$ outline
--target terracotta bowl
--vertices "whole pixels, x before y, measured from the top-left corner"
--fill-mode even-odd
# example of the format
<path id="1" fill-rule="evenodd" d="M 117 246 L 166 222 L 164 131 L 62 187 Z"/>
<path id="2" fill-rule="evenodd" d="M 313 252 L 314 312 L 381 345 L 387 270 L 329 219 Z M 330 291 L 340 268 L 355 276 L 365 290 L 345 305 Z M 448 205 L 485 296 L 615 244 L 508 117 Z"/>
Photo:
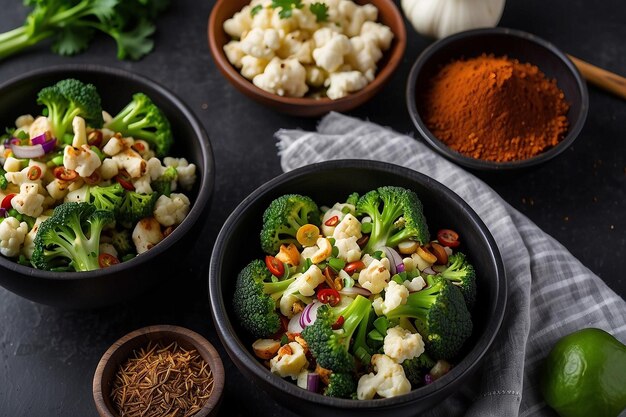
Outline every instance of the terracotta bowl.
<path id="1" fill-rule="evenodd" d="M 225 378 L 223 365 L 219 354 L 210 342 L 197 333 L 182 327 L 167 325 L 156 325 L 142 328 L 125 335 L 117 341 L 105 352 L 97 366 L 93 381 L 93 397 L 100 417 L 118 417 L 110 397 L 114 379 L 120 365 L 130 357 L 134 350 L 144 347 L 150 342 L 156 342 L 161 341 L 166 344 L 176 342 L 184 349 L 195 348 L 210 368 L 214 379 L 214 384 L 212 394 L 202 408 L 194 417 L 204 417 L 217 415 L 223 391 Z"/>
<path id="2" fill-rule="evenodd" d="M 487 28 L 461 32 L 435 42 L 423 51 L 416 60 L 410 72 L 406 89 L 406 100 L 409 114 L 419 133 L 434 150 L 455 163 L 479 171 L 508 171 L 533 167 L 543 163 L 559 155 L 573 143 L 584 125 L 588 109 L 588 96 L 586 84 L 576 67 L 564 53 L 552 44 L 532 34 L 507 28 Z M 431 78 L 445 65 L 454 59 L 478 56 L 484 53 L 499 56 L 503 55 L 536 65 L 549 79 L 556 79 L 558 87 L 562 90 L 570 107 L 566 116 L 569 123 L 569 128 L 564 137 L 557 145 L 536 156 L 527 159 L 507 162 L 497 162 L 469 157 L 450 148 L 430 131 L 421 115 L 420 100 L 428 87 Z"/>
<path id="3" fill-rule="evenodd" d="M 506 279 L 501 257 L 494 239 L 478 215 L 456 194 L 433 179 L 411 169 L 376 161 L 360 160 L 337 160 L 308 165 L 283 174 L 259 187 L 236 208 L 224 224 L 216 240 L 211 259 L 208 282 L 210 302 L 216 330 L 229 356 L 244 376 L 283 405 L 301 416 L 329 416 L 360 417 L 371 416 L 402 417 L 415 416 L 436 406 L 461 387 L 478 367 L 493 343 L 504 317 L 506 302 Z M 383 185 L 406 187 L 415 191 L 421 200 L 431 233 L 441 228 L 452 228 L 462 236 L 467 255 L 477 271 L 478 297 L 472 315 L 474 329 L 451 371 L 433 383 L 416 389 L 403 396 L 362 401 L 329 397 L 302 389 L 291 382 L 271 373 L 252 353 L 251 344 L 255 341 L 241 326 L 234 312 L 232 301 L 235 279 L 243 267 L 252 259 L 262 259 L 263 255 L 258 238 L 262 225 L 262 213 L 274 198 L 287 193 L 298 193 L 310 196 L 319 204 L 326 204 L 343 199 L 352 192 L 363 193 Z M 231 256 L 234 252 L 246 256 Z"/>
<path id="4" fill-rule="evenodd" d="M 327 98 L 316 99 L 312 98 L 298 98 L 284 97 L 267 92 L 255 86 L 252 82 L 241 75 L 238 69 L 231 65 L 223 50 L 223 46 L 231 40 L 230 36 L 223 30 L 223 22 L 232 16 L 250 2 L 249 0 L 218 0 L 214 6 L 209 18 L 208 29 L 208 41 L 210 50 L 216 65 L 223 75 L 242 93 L 264 105 L 274 108 L 279 111 L 290 115 L 312 117 L 322 115 L 331 111 L 336 111 L 340 112 L 352 109 L 364 103 L 374 96 L 385 84 L 398 66 L 403 56 L 406 45 L 406 31 L 402 15 L 392 0 L 378 0 L 370 1 L 354 0 L 359 4 L 371 3 L 379 9 L 378 21 L 390 27 L 394 35 L 394 39 L 389 50 L 385 51 L 383 57 L 378 63 L 378 70 L 375 79 L 363 89 L 342 98 L 334 100 Z"/>

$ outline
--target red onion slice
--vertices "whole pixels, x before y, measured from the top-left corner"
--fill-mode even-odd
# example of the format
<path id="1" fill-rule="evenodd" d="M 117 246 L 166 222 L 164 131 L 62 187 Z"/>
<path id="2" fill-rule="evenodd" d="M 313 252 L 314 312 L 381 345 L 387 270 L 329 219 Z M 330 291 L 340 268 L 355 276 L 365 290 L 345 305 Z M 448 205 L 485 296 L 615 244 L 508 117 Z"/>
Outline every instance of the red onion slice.
<path id="1" fill-rule="evenodd" d="M 6 209 L 4 208 L 0 208 L 0 217 L 5 218 L 8 216 L 8 213 Z"/>
<path id="2" fill-rule="evenodd" d="M 56 146 L 56 139 L 54 138 L 51 139 L 41 144 L 43 148 L 45 153 L 48 153 L 54 150 Z"/>
<path id="3" fill-rule="evenodd" d="M 301 323 L 302 312 L 300 312 L 293 316 L 290 320 L 287 327 L 288 332 L 293 333 L 299 333 L 303 330 L 303 326 L 299 323 Z"/>
<path id="4" fill-rule="evenodd" d="M 22 159 L 29 159 L 38 158 L 46 154 L 43 147 L 41 144 L 30 146 L 24 146 L 18 145 L 11 143 L 11 149 L 15 157 Z"/>
<path id="5" fill-rule="evenodd" d="M 398 271 L 398 265 L 402 265 L 402 270 L 404 270 L 404 266 L 402 261 L 402 257 L 398 253 L 396 250 L 390 247 L 384 247 L 384 250 L 390 263 L 390 272 L 392 276 L 403 271 Z"/>
<path id="6" fill-rule="evenodd" d="M 43 133 L 31 139 L 31 142 L 33 145 L 42 144 L 48 140 L 48 135 L 45 133 Z"/>
<path id="7" fill-rule="evenodd" d="M 312 372 L 313 373 L 308 373 L 307 378 L 307 390 L 310 391 L 314 392 L 318 392 L 319 387 L 319 383 L 320 377 L 318 373 Z"/>
<path id="8" fill-rule="evenodd" d="M 431 268 L 433 267 L 428 267 L 421 271 L 429 275 L 436 275 L 437 273 L 436 271 Z"/>
<path id="9" fill-rule="evenodd" d="M 302 312 L 299 322 L 303 329 L 304 328 L 312 324 L 316 320 L 317 316 L 317 312 L 318 308 L 323 304 L 319 302 L 315 301 L 306 306 Z"/>

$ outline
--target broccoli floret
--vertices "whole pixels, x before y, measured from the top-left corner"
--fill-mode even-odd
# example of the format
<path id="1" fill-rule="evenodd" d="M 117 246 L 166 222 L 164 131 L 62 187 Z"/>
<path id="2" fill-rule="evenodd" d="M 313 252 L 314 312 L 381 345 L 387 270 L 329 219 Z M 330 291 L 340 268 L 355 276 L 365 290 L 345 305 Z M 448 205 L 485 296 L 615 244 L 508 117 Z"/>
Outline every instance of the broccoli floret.
<path id="1" fill-rule="evenodd" d="M 115 212 L 120 206 L 122 202 L 124 194 L 124 189 L 119 183 L 115 183 L 108 186 L 95 186 L 89 188 L 89 202 L 95 205 L 97 209 Z"/>
<path id="2" fill-rule="evenodd" d="M 296 194 L 288 194 L 279 197 L 271 202 L 263 215 L 263 225 L 260 236 L 262 249 L 267 253 L 272 255 L 278 253 L 282 244 L 288 245 L 292 243 L 301 248 L 296 238 L 297 231 L 302 225 L 309 224 L 320 225 L 320 212 L 316 203 L 309 197 Z"/>
<path id="3" fill-rule="evenodd" d="M 150 194 L 141 194 L 134 191 L 126 191 L 120 204 L 116 218 L 122 225 L 130 227 L 142 219 L 153 215 L 154 206 L 158 197 L 158 193 L 154 192 Z"/>
<path id="4" fill-rule="evenodd" d="M 127 229 L 123 228 L 121 229 L 113 229 L 110 233 L 111 243 L 117 251 L 119 255 L 123 256 L 132 253 L 136 250 L 133 242 L 132 241 L 131 232 Z"/>
<path id="5" fill-rule="evenodd" d="M 323 393 L 326 396 L 342 398 L 351 398 L 357 389 L 357 382 L 353 373 L 336 373 L 332 372 L 329 378 L 329 383 Z"/>
<path id="6" fill-rule="evenodd" d="M 8 181 L 5 176 L 6 172 L 0 165 L 0 189 L 4 190 L 5 189 L 8 187 Z"/>
<path id="7" fill-rule="evenodd" d="M 426 279 L 428 286 L 422 290 L 409 294 L 406 303 L 387 313 L 386 317 L 390 320 L 403 317 L 415 318 L 415 326 L 424 339 L 427 352 L 437 359 L 449 359 L 454 357 L 459 351 L 465 341 L 472 333 L 472 320 L 460 290 L 446 279 L 439 276 L 430 275 Z"/>
<path id="8" fill-rule="evenodd" d="M 325 304 L 320 307 L 317 312 L 317 317 L 314 323 L 304 329 L 301 333 L 318 364 L 322 367 L 337 373 L 348 373 L 355 372 L 356 366 L 354 358 L 349 351 L 352 336 L 361 322 L 369 316 L 372 305 L 368 298 L 358 295 L 345 309 L 338 311 Z M 338 322 L 339 316 L 343 317 L 343 325 Z"/>
<path id="9" fill-rule="evenodd" d="M 162 195 L 169 197 L 171 193 L 172 189 L 172 182 L 178 180 L 178 172 L 175 167 L 169 166 L 164 170 L 162 175 L 155 180 L 150 184 L 153 190 Z"/>
<path id="10" fill-rule="evenodd" d="M 48 118 L 51 124 L 54 137 L 61 140 L 66 132 L 72 132 L 71 124 L 74 117 L 79 116 L 83 118 L 89 126 L 96 127 L 101 127 L 103 122 L 102 115 L 101 99 L 94 85 L 90 84 L 86 84 L 76 79 L 65 79 L 51 86 L 43 88 L 38 94 L 37 103 L 46 106 L 48 113 Z"/>
<path id="11" fill-rule="evenodd" d="M 31 260 L 33 267 L 44 270 L 64 270 L 87 271 L 101 268 L 98 261 L 99 253 L 99 246 L 101 233 L 104 227 L 114 222 L 113 212 L 98 210 L 94 205 L 84 202 L 80 203 L 70 202 L 57 206 L 50 217 L 40 224 L 37 235 L 34 240 L 34 250 Z"/>
<path id="12" fill-rule="evenodd" d="M 422 353 L 420 356 L 403 361 L 401 364 L 404 370 L 406 376 L 413 388 L 416 388 L 425 385 L 424 377 L 436 363 L 427 353 Z"/>
<path id="13" fill-rule="evenodd" d="M 147 141 L 155 150 L 158 157 L 165 157 L 173 143 L 173 138 L 170 124 L 166 116 L 156 104 L 144 93 L 137 93 L 133 95 L 131 102 L 126 105 L 112 120 L 106 123 L 105 127 L 114 131 L 119 132 L 126 136 L 131 136 L 136 139 L 142 139 Z"/>
<path id="14" fill-rule="evenodd" d="M 249 263 L 237 276 L 233 298 L 233 309 L 243 327 L 255 337 L 270 337 L 280 329 L 280 317 L 276 309 L 276 302 L 291 283 L 295 281 L 295 277 L 290 278 L 282 281 L 272 282 L 272 275 L 263 261 L 257 259 Z"/>
<path id="15" fill-rule="evenodd" d="M 356 206 L 358 202 L 359 198 L 359 194 L 355 192 L 351 194 L 347 197 L 346 203 L 349 204 Z"/>
<path id="16" fill-rule="evenodd" d="M 401 187 L 385 186 L 367 193 L 358 200 L 356 208 L 358 214 L 371 216 L 372 220 L 372 231 L 364 251 L 370 254 L 380 250 L 385 246 L 394 247 L 405 240 L 414 240 L 422 244 L 429 242 L 429 234 L 425 217 L 424 217 L 422 204 L 418 197 L 413 191 Z"/>
<path id="17" fill-rule="evenodd" d="M 449 256 L 447 268 L 439 275 L 449 280 L 461 290 L 467 306 L 471 310 L 474 304 L 476 295 L 476 280 L 475 269 L 467 260 L 465 255 L 459 251 Z"/>

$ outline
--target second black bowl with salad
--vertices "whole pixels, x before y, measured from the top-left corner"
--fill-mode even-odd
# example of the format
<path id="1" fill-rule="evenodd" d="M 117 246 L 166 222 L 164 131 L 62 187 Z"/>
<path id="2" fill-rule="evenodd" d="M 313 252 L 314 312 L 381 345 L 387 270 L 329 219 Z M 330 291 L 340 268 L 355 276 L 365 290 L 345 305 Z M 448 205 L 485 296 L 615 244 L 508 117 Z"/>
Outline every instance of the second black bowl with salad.
<path id="1" fill-rule="evenodd" d="M 10 210 L 17 210 L 10 194 L 24 194 L 18 187 L 20 171 L 37 161 L 43 161 L 42 169 L 33 168 L 25 173 L 29 180 L 42 181 L 42 188 L 55 181 L 63 187 L 72 185 L 69 194 L 84 185 L 103 186 L 114 185 L 120 198 L 112 197 L 117 227 L 126 220 L 129 234 L 137 230 L 132 228 L 136 222 L 116 217 L 122 204 L 133 204 L 131 200 L 141 194 L 153 196 L 156 209 L 160 196 L 169 195 L 165 203 L 173 204 L 173 193 L 186 194 L 177 204 L 187 206 L 178 214 L 162 212 L 161 217 L 173 215 L 162 223 L 172 223 L 170 229 L 160 224 L 155 246 L 138 235 L 127 257 L 110 258 L 102 248 L 104 233 L 110 239 L 109 232 L 102 232 L 98 255 L 92 250 L 85 254 L 87 266 L 77 266 L 81 262 L 75 257 L 69 266 L 66 257 L 49 257 L 51 264 L 40 263 L 37 269 L 24 256 L 23 246 L 15 256 L 0 256 L 0 285 L 24 297 L 41 303 L 67 308 L 92 308 L 127 300 L 147 290 L 175 273 L 175 259 L 183 255 L 196 234 L 213 192 L 215 172 L 212 149 L 206 133 L 194 114 L 177 96 L 156 82 L 137 74 L 118 69 L 88 65 L 66 65 L 37 70 L 0 84 L 0 125 L 2 129 L 16 127 L 16 119 L 23 114 L 51 116 L 51 102 L 65 101 L 73 94 L 85 94 L 80 85 L 92 84 L 100 97 L 102 109 L 111 115 L 125 118 L 125 129 L 130 129 L 131 120 L 137 123 L 135 132 L 143 128 L 148 136 L 161 134 L 155 125 L 164 123 L 160 117 L 167 120 L 173 141 L 169 149 L 148 145 L 161 162 L 156 166 L 148 154 L 142 154 L 148 141 L 126 140 L 131 134 L 118 135 L 117 139 L 89 135 L 91 121 L 85 116 L 88 138 L 73 138 L 74 126 L 69 127 L 64 139 L 58 138 L 54 149 L 42 156 L 37 153 L 37 145 L 43 137 L 42 148 L 54 145 L 50 135 L 61 122 L 43 128 L 41 138 L 26 137 L 17 131 L 3 137 L 3 163 L 12 156 L 25 166 L 12 167 L 12 189 L 0 190 L 3 196 L 3 217 L 10 216 Z M 184 163 L 179 158 L 185 158 L 189 164 L 195 165 L 195 173 L 188 169 L 189 179 L 187 184 L 180 183 L 183 175 L 179 169 Z M 167 186 L 157 193 L 155 180 L 164 178 L 167 164 L 175 166 L 169 170 L 173 182 L 163 181 Z M 37 97 L 45 87 L 52 87 L 47 96 L 63 95 L 48 101 Z M 53 204 L 44 201 L 44 214 L 52 214 L 52 208 L 65 200 L 59 200 Z M 111 166 L 116 164 L 116 176 L 104 172 L 105 161 Z M 62 80 L 78 80 L 81 84 L 58 86 Z M 33 218 L 25 215 L 21 219 L 30 230 Z M 82 188 L 90 191 L 90 201 L 94 203 L 96 188 Z M 99 157 L 101 161 L 95 170 L 88 165 Z M 141 233 L 146 233 L 154 223 L 146 222 Z M 120 149 L 105 149 L 105 144 L 115 143 Z M 144 244 L 146 251 L 136 256 L 131 255 L 143 251 L 135 242 Z M 70 118 L 74 115 L 69 111 L 56 109 Z M 83 232 L 89 237 L 88 225 L 83 222 Z M 143 110 L 152 105 L 156 106 L 157 112 Z M 59 246 L 47 245 L 44 250 L 51 251 Z M 64 142 L 73 145 L 64 150 L 60 143 Z M 29 136 L 37 136 L 36 131 L 29 128 Z M 40 194 L 50 198 L 48 194 L 40 187 Z M 137 168 L 137 175 L 125 174 Z M 122 160 L 126 152 L 130 156 L 128 161 Z M 76 201 L 84 201 L 85 197 L 78 195 Z M 86 140 L 85 148 L 76 144 Z M 24 212 L 39 215 L 39 210 Z M 165 157 L 177 158 L 165 163 Z M 60 229 L 54 228 L 54 232 L 61 236 Z M 161 140 L 152 138 L 153 145 Z M 149 184 L 141 183 L 140 176 Z M 140 163 L 137 154 L 145 161 Z M 113 164 L 114 155 L 119 156 Z"/>
<path id="2" fill-rule="evenodd" d="M 259 187 L 238 206 L 227 220 L 218 237 L 212 254 L 209 275 L 209 296 L 217 332 L 231 359 L 243 374 L 283 405 L 300 415 L 415 415 L 433 408 L 458 389 L 477 368 L 490 347 L 501 325 L 506 305 L 506 283 L 503 265 L 495 242 L 483 222 L 461 198 L 438 182 L 413 170 L 376 161 L 340 160 L 314 164 L 283 174 Z M 400 310 L 427 293 L 410 287 L 407 282 L 419 275 L 425 278 L 426 292 L 445 287 L 440 271 L 451 267 L 452 261 L 439 260 L 441 245 L 446 255 L 462 252 L 474 268 L 476 292 L 473 307 L 467 309 L 462 293 L 456 288 L 449 290 L 450 298 L 438 298 L 460 317 L 470 313 L 472 332 L 453 332 L 446 335 L 463 339 L 440 344 L 416 321 L 399 319 L 389 312 L 378 313 L 375 298 L 384 294 L 384 303 L 394 287 L 406 287 L 407 304 L 400 305 Z M 334 203 L 356 203 L 360 234 L 375 240 L 378 219 L 372 219 L 372 228 L 363 226 L 369 220 L 358 210 L 368 192 L 374 191 L 377 209 L 383 211 L 390 191 L 415 193 L 421 203 L 430 235 L 422 228 L 418 233 L 424 241 L 419 248 L 398 247 L 396 240 L 383 238 L 398 251 L 372 248 L 356 234 L 346 238 L 334 234 L 337 229 L 347 232 L 348 224 L 342 225 L 354 208 Z M 420 205 L 401 198 L 396 200 L 413 208 L 395 212 L 391 234 L 402 241 L 407 228 L 414 228 L 403 217 Z M 410 381 L 402 352 L 411 352 L 412 359 L 423 357 L 432 359 L 428 369 Z M 298 287 L 298 294 L 286 304 L 294 309 L 281 310 L 281 302 L 290 291 L 278 293 L 269 290 L 299 281 L 304 274 L 312 288 Z M 347 259 L 340 239 L 356 239 L 362 253 L 370 251 L 370 258 Z M 376 287 L 370 266 L 386 262 L 391 260 L 384 291 Z M 431 265 L 411 266 L 411 261 L 397 258 L 415 258 L 424 249 L 431 253 Z M 309 197 L 321 210 L 331 207 L 322 217 L 310 216 L 309 203 L 289 194 Z M 302 216 L 293 225 L 277 227 L 272 222 L 296 212 Z M 323 261 L 315 258 L 326 243 L 317 239 L 330 233 L 335 237 L 326 239 L 333 248 Z M 407 338 L 399 345 L 384 346 L 390 333 Z M 417 332 L 426 345 L 421 355 L 415 350 Z M 286 245 L 278 251 L 279 243 L 294 242 L 300 258 Z M 371 303 L 370 318 L 367 322 L 358 311 L 367 310 Z M 258 302 L 262 292 L 278 301 Z M 363 261 L 357 276 L 351 264 Z M 325 343 L 336 337 L 343 347 Z M 395 375 L 391 380 L 382 376 L 386 370 Z M 325 346 L 332 346 L 335 353 L 323 352 Z M 311 229 L 308 223 L 317 224 L 320 230 Z M 265 279 L 252 285 L 250 279 Z M 319 271 L 306 274 L 316 266 Z M 299 303 L 303 310 L 293 307 Z M 420 240 L 414 232 L 412 238 Z"/>

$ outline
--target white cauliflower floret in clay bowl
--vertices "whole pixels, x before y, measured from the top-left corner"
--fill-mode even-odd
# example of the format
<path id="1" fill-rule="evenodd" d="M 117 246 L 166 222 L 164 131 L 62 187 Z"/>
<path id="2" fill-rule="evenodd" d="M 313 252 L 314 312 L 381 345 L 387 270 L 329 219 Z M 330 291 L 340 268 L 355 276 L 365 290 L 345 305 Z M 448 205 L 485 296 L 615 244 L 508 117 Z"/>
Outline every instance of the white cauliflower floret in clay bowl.
<path id="1" fill-rule="evenodd" d="M 346 0 L 244 0 L 240 1 L 220 0 L 214 7 L 209 20 L 209 45 L 217 66 L 234 86 L 250 97 L 286 113 L 303 116 L 316 116 L 331 111 L 345 111 L 362 104 L 378 92 L 400 62 L 406 45 L 406 35 L 402 16 L 391 0 L 381 0 L 369 2 Z"/>

